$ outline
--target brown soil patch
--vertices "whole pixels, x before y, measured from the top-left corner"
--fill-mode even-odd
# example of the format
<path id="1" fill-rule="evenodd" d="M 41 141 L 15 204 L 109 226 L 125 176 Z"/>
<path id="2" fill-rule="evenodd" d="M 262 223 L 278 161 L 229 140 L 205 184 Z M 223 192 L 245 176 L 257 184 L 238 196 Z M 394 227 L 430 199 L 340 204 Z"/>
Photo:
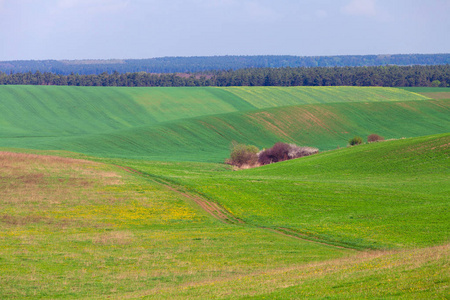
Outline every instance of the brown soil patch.
<path id="1" fill-rule="evenodd" d="M 448 144 L 445 144 L 438 146 L 440 148 L 446 148 L 450 147 L 450 143 L 446 143 Z M 433 148 L 430 149 L 433 150 L 437 148 L 437 147 L 433 147 Z"/>
<path id="2" fill-rule="evenodd" d="M 329 111 L 324 109 L 314 108 L 306 108 L 293 106 L 286 110 L 280 111 L 279 114 L 275 115 L 266 111 L 249 114 L 248 116 L 257 123 L 262 125 L 268 130 L 280 136 L 290 138 L 291 134 L 301 129 L 314 130 L 324 130 L 332 133 L 334 132 L 327 123 L 327 120 L 339 119 L 336 115 Z"/>
<path id="3" fill-rule="evenodd" d="M 276 119 L 273 115 L 268 112 L 263 111 L 265 112 L 260 112 L 252 114 L 253 115 L 248 115 L 251 119 L 255 121 L 255 123 L 260 124 L 264 127 L 269 131 L 279 136 L 283 136 L 289 138 L 289 135 L 282 129 L 283 125 L 284 124 L 276 124 Z"/>
<path id="4" fill-rule="evenodd" d="M 48 218 L 43 216 L 33 215 L 23 216 L 19 216 L 3 215 L 1 216 L 0 217 L 0 222 L 10 225 L 26 225 L 32 223 L 41 223 L 41 222 L 49 224 L 52 221 Z"/>
<path id="5" fill-rule="evenodd" d="M 427 97 L 434 99 L 450 99 L 450 92 L 435 92 L 431 93 L 419 93 Z"/>

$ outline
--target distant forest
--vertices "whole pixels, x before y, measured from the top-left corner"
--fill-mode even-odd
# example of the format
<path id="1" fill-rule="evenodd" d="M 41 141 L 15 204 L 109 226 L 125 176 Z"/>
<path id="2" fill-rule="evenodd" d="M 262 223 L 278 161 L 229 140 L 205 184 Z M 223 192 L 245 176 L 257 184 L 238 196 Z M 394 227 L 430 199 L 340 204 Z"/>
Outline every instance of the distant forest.
<path id="1" fill-rule="evenodd" d="M 109 74 L 117 73 L 136 73 L 140 72 L 153 73 L 189 73 L 245 69 L 252 68 L 283 68 L 288 67 L 292 68 L 305 67 L 344 67 L 396 65 L 400 66 L 423 65 L 441 65 L 450 64 L 450 54 L 401 54 L 397 55 L 374 55 L 320 56 L 303 57 L 297 56 L 223 56 L 201 57 L 169 57 L 146 59 L 100 60 L 50 60 L 6 61 L 0 62 L 0 71 L 8 74 L 15 73 L 39 72 L 44 73 L 48 72 L 60 75 L 68 75 L 72 73 L 82 75 L 100 74 L 105 72 Z"/>
<path id="2" fill-rule="evenodd" d="M 10 74 L 0 73 L 0 85 L 54 85 L 87 86 L 170 87 L 193 86 L 373 86 L 396 87 L 448 87 L 450 83 L 450 64 L 434 66 L 390 66 L 368 67 L 350 67 L 274 68 L 252 68 L 224 71 L 217 71 L 190 73 L 155 74 L 143 72 L 121 74 L 117 71 L 111 74 L 106 72 L 96 75 L 81 75 L 77 74 L 61 75 L 48 72 L 38 72 L 14 73 Z"/>

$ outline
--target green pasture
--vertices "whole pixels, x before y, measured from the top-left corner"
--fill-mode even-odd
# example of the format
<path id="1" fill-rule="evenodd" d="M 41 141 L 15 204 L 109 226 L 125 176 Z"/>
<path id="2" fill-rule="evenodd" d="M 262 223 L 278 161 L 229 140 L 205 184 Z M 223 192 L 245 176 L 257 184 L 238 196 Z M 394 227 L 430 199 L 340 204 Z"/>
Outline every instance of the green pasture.
<path id="1" fill-rule="evenodd" d="M 450 88 L 433 88 L 427 87 L 423 88 L 416 87 L 412 88 L 403 88 L 404 90 L 420 94 L 426 97 L 428 97 L 434 99 L 450 99 Z"/>
<path id="2" fill-rule="evenodd" d="M 235 215 L 249 224 L 263 227 L 288 229 L 307 239 L 316 239 L 329 243 L 359 249 L 384 249 L 425 246 L 447 243 L 449 239 L 449 224 L 450 212 L 448 208 L 450 189 L 449 134 L 383 142 L 326 152 L 312 156 L 252 169 L 232 172 L 215 166 L 207 167 L 202 165 L 175 163 L 151 163 L 127 161 L 126 164 L 152 176 L 166 178 L 194 190 L 200 194 L 222 205 Z"/>
<path id="3" fill-rule="evenodd" d="M 58 137 L 97 133 L 104 133 L 112 131 L 179 119 L 221 113 L 250 109 L 254 107 L 231 94 L 206 88 L 137 88 L 103 87 L 15 86 L 0 86 L 0 121 L 2 137 Z"/>
<path id="4" fill-rule="evenodd" d="M 427 98 L 400 90 L 381 88 L 363 88 L 341 87 L 320 89 L 303 87 L 293 88 L 265 88 L 261 87 L 249 88 L 143 88 L 99 87 L 31 86 L 0 86 L 1 125 L 6 127 L 38 130 L 44 133 L 54 132 L 71 134 L 99 132 L 199 116 L 238 111 L 252 110 L 256 108 L 328 102 L 422 100 Z M 269 104 L 265 104 L 262 96 L 265 92 L 270 94 L 271 100 Z M 16 116 L 20 116 L 27 122 L 20 122 Z"/>
<path id="5" fill-rule="evenodd" d="M 150 297 L 166 290 L 176 291 L 181 286 L 188 286 L 193 282 L 205 283 L 218 279 L 233 278 L 277 268 L 296 266 L 312 262 L 348 256 L 351 251 L 294 239 L 265 230 L 253 227 L 228 225 L 215 220 L 185 197 L 151 180 L 124 171 L 116 166 L 54 157 L 0 153 L 0 187 L 2 191 L 0 221 L 0 299 L 32 299 L 125 297 L 129 293 L 140 291 Z"/>
<path id="6" fill-rule="evenodd" d="M 383 101 L 426 100 L 426 97 L 397 89 L 340 87 L 332 88 L 266 88 L 262 87 L 248 88 L 215 88 L 211 87 L 193 88 L 143 88 L 95 87 L 37 86 L 0 86 L 0 137 L 61 137 L 109 132 L 182 119 L 218 114 L 289 105 L 337 102 L 362 101 L 366 102 Z M 264 93 L 269 100 L 264 100 Z"/>
<path id="7" fill-rule="evenodd" d="M 394 298 L 445 299 L 450 292 L 449 224 L 450 166 L 450 123 L 449 100 L 420 95 L 432 90 L 343 87 L 313 87 L 147 88 L 0 86 L 0 299 L 7 299 L 212 299 L 329 299 Z M 235 170 L 222 162 L 228 156 L 231 140 L 266 148 L 280 141 L 318 147 L 322 152 L 311 156 L 247 170 Z M 234 224 L 214 218 L 203 209 L 195 199 L 218 204 L 243 222 Z M 392 140 L 347 148 L 347 141 L 356 134 L 365 137 L 373 132 Z"/>
<path id="8" fill-rule="evenodd" d="M 293 106 L 192 118 L 152 125 L 137 127 L 105 133 L 67 137 L 51 137 L 5 138 L 1 140 L 4 146 L 24 148 L 69 150 L 97 156 L 176 161 L 198 161 L 221 162 L 228 156 L 231 141 L 255 145 L 261 149 L 270 147 L 280 141 L 316 147 L 323 151 L 346 146 L 349 139 L 358 134 L 365 138 L 372 133 L 377 133 L 388 139 L 419 136 L 435 133 L 449 132 L 450 124 L 450 102 L 443 100 L 381 103 L 339 103 Z"/>
<path id="9" fill-rule="evenodd" d="M 302 104 L 315 104 L 326 103 L 349 102 L 375 102 L 396 101 L 419 100 L 423 100 L 428 99 L 422 95 L 406 92 L 401 89 L 391 88 L 369 87 L 354 87 L 340 86 L 338 87 L 230 87 L 224 88 L 228 91 L 258 108 L 266 108 L 280 106 L 288 106 Z"/>
<path id="10" fill-rule="evenodd" d="M 236 171 L 222 164 L 190 162 L 156 162 L 83 156 L 62 152 L 39 152 L 85 159 L 74 163 L 57 158 L 20 157 L 12 164 L 0 154 L 3 196 L 1 204 L 0 297 L 16 299 L 91 298 L 206 299 L 210 297 L 228 299 L 244 297 L 286 299 L 301 296 L 317 299 L 334 296 L 373 298 L 399 297 L 441 298 L 448 293 L 449 271 L 448 249 L 449 235 L 449 152 L 450 134 L 444 134 L 418 138 L 381 142 L 326 152 L 312 156 L 253 169 Z M 246 223 L 239 225 L 224 224 L 208 215 L 189 199 L 175 190 L 194 195 L 200 195 L 223 206 Z M 116 166 L 125 166 L 139 170 L 140 174 L 127 172 Z M 269 230 L 283 228 L 291 237 Z M 169 182 L 175 189 L 167 189 L 162 182 Z"/>
<path id="11" fill-rule="evenodd" d="M 4 86 L 0 88 L 0 146 L 47 150 L 53 149 L 72 151 L 98 156 L 177 161 L 199 161 L 222 162 L 228 155 L 231 141 L 253 144 L 261 148 L 267 148 L 279 141 L 289 142 L 317 147 L 321 150 L 328 150 L 346 146 L 348 140 L 355 135 L 365 136 L 375 132 L 389 138 L 411 137 L 448 132 L 450 117 L 447 100 L 431 101 L 424 96 L 399 89 L 385 88 L 329 87 L 294 87 L 290 88 L 270 87 L 190 88 L 119 88 L 85 87 Z"/>
<path id="12" fill-rule="evenodd" d="M 421 93 L 446 93 L 450 92 L 450 88 L 436 87 L 403 87 L 399 89 L 415 93 L 423 94 Z"/>

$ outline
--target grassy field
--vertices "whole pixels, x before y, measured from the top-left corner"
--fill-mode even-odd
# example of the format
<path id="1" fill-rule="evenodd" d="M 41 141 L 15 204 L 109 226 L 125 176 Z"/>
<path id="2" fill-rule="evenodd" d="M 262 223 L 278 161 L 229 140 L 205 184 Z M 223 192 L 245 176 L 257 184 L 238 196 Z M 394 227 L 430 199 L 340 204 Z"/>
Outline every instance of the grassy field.
<path id="1" fill-rule="evenodd" d="M 228 225 L 213 219 L 183 196 L 155 182 L 128 173 L 117 167 L 84 160 L 0 152 L 0 170 L 2 195 L 0 221 L 1 226 L 0 237 L 0 298 L 28 299 L 81 297 L 85 298 L 106 297 L 121 298 L 127 294 L 138 291 L 150 295 L 166 289 L 176 291 L 180 285 L 188 286 L 196 282 L 203 283 L 218 279 L 233 278 L 275 268 L 281 268 L 334 258 L 346 257 L 351 251 L 293 239 L 258 228 Z"/>
<path id="2" fill-rule="evenodd" d="M 109 88 L 0 86 L 0 274 L 0 299 L 110 298 L 119 299 L 352 299 L 371 298 L 446 299 L 450 293 L 450 209 L 450 131 L 449 104 L 440 91 L 380 88 L 263 88 Z M 267 147 L 281 140 L 328 150 L 312 156 L 253 169 L 235 171 L 223 162 L 232 140 Z M 347 140 L 357 134 L 363 137 L 375 132 L 389 138 L 416 137 L 369 144 L 346 148 Z"/>
<path id="3" fill-rule="evenodd" d="M 410 93 L 400 89 L 391 88 L 369 87 L 351 87 L 341 86 L 339 87 L 228 87 L 226 90 L 258 108 L 265 108 L 281 106 L 288 106 L 302 104 L 315 104 L 326 103 L 349 102 L 378 102 L 393 101 L 426 100 L 422 95 Z"/>
<path id="4" fill-rule="evenodd" d="M 319 103 L 361 101 L 368 102 L 381 101 L 426 100 L 426 97 L 401 90 L 381 88 L 305 88 L 291 88 L 287 89 L 258 87 L 252 89 L 244 88 L 129 88 L 31 86 L 0 86 L 0 115 L 1 137 L 56 137 L 100 133 L 195 117 L 280 106 Z M 270 93 L 270 102 L 266 103 L 260 98 L 263 93 Z"/>
<path id="5" fill-rule="evenodd" d="M 434 99 L 450 99 L 450 88 L 419 88 L 413 87 L 415 88 L 403 88 L 404 90 L 420 94 L 427 97 Z"/>
<path id="6" fill-rule="evenodd" d="M 399 89 L 383 88 L 329 87 L 320 88 L 308 87 L 286 88 L 266 87 L 250 88 L 246 87 L 218 88 L 113 88 L 6 86 L 0 88 L 0 113 L 1 119 L 0 146 L 21 148 L 66 150 L 106 157 L 130 157 L 155 160 L 221 162 L 227 157 L 231 141 L 253 144 L 261 148 L 268 147 L 279 141 L 290 142 L 317 147 L 321 150 L 328 150 L 346 146 L 348 140 L 355 135 L 366 136 L 374 132 L 389 138 L 412 137 L 447 132 L 450 125 L 449 101 L 430 101 L 424 96 Z"/>
<path id="7" fill-rule="evenodd" d="M 267 148 L 279 141 L 288 142 L 317 147 L 322 151 L 346 146 L 349 139 L 358 134 L 365 138 L 372 133 L 377 133 L 387 138 L 396 138 L 420 136 L 429 134 L 449 132 L 450 124 L 450 102 L 445 100 L 416 101 L 385 103 L 342 103 L 292 106 L 252 111 L 225 114 L 186 119 L 154 125 L 138 127 L 101 134 L 56 138 L 3 138 L 3 143 L 11 147 L 32 147 L 40 149 L 57 149 L 74 151 L 104 157 L 123 157 L 170 161 L 198 161 L 221 162 L 228 156 L 231 141 L 255 145 L 260 148 Z"/>
<path id="8" fill-rule="evenodd" d="M 427 93 L 444 93 L 449 92 L 450 88 L 434 87 L 404 87 L 400 89 L 407 91 L 420 94 Z"/>
<path id="9" fill-rule="evenodd" d="M 448 134 L 407 140 L 391 141 L 337 150 L 293 161 L 237 172 L 221 164 L 155 162 L 87 157 L 83 160 L 6 152 L 0 152 L 2 200 L 1 204 L 0 297 L 21 299 L 58 298 L 177 298 L 204 299 L 212 297 L 227 299 L 246 297 L 287 299 L 307 296 L 311 298 L 409 297 L 442 298 L 449 292 L 448 221 L 449 180 L 448 149 L 450 138 Z M 244 222 L 237 224 L 227 224 L 206 214 L 188 195 L 194 195 L 219 203 Z M 128 172 L 117 165 L 138 169 L 142 173 Z M 59 153 L 68 156 L 77 154 Z"/>
<path id="10" fill-rule="evenodd" d="M 56 137 L 108 132 L 112 131 L 185 118 L 250 109 L 255 108 L 246 102 L 230 94 L 220 90 L 213 93 L 209 88 L 117 88 L 111 87 L 105 88 L 77 87 L 33 86 L 1 86 L 0 91 L 0 105 L 2 133 L 3 137 L 29 136 L 36 137 Z"/>
<path id="11" fill-rule="evenodd" d="M 237 172 L 231 172 L 214 168 L 206 172 L 204 166 L 197 169 L 195 164 L 185 165 L 178 163 L 150 164 L 127 162 L 127 164 L 145 173 L 175 181 L 184 186 L 188 186 L 205 197 L 219 203 L 239 218 L 252 225 L 273 228 L 283 228 L 303 237 L 358 249 L 384 249 L 434 245 L 448 242 L 449 224 L 443 221 L 450 218 L 448 207 L 450 188 L 449 145 L 450 134 L 436 136 L 385 142 L 332 151 L 300 159 Z"/>
<path id="12" fill-rule="evenodd" d="M 114 166 L 64 158 L 2 152 L 0 156 L 2 197 L 0 222 L 1 222 L 0 298 L 33 299 L 43 298 L 100 297 L 125 295 L 131 292 L 152 290 L 152 293 L 165 289 L 177 290 L 179 285 L 188 286 L 192 283 L 232 277 L 328 259 L 346 256 L 349 251 L 293 239 L 256 228 L 223 224 L 213 219 L 178 193 L 156 183 L 128 173 Z"/>

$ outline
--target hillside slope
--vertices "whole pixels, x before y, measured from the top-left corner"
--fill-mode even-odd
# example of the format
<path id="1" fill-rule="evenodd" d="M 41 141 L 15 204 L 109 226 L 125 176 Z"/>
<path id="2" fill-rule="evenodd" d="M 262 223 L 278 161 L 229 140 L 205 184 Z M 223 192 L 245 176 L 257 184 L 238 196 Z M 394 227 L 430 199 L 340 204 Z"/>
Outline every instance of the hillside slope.
<path id="1" fill-rule="evenodd" d="M 0 152 L 1 225 L 0 298 L 43 299 L 68 298 L 158 298 L 165 299 L 296 298 L 300 295 L 309 298 L 377 298 L 445 298 L 448 293 L 449 272 L 448 255 L 448 194 L 448 134 L 416 139 L 387 142 L 329 152 L 308 158 L 241 172 L 234 172 L 220 164 L 155 162 L 115 159 L 101 159 L 109 164 L 50 156 Z M 208 216 L 186 196 L 195 194 L 195 190 L 203 189 L 211 199 L 220 199 L 213 192 L 226 192 L 225 198 L 231 195 L 244 196 L 247 190 L 252 198 L 241 198 L 238 206 L 247 206 L 252 214 L 239 226 L 222 223 Z M 297 228 L 287 236 L 262 228 L 263 217 L 255 224 L 256 216 L 270 215 L 277 222 L 298 223 L 314 214 L 309 234 L 293 238 L 291 234 L 302 233 Z M 388 184 L 390 197 L 364 198 L 368 182 Z M 394 240 L 396 247 L 412 247 L 387 251 L 357 251 L 329 245 L 333 243 L 353 247 L 384 248 Z M 332 184 L 344 181 L 338 175 L 343 175 L 350 186 L 359 186 L 359 190 L 340 195 Z M 163 175 L 173 182 L 187 182 L 183 193 L 158 182 Z M 314 186 L 318 199 L 307 199 L 308 179 L 326 184 Z M 390 178 L 382 178 L 392 172 L 391 163 L 410 162 L 411 169 L 397 168 Z M 332 188 L 328 194 L 336 200 L 323 203 L 327 185 Z M 337 239 L 344 233 L 361 235 L 348 240 Z M 149 173 L 126 172 L 128 166 Z M 328 239 L 314 231 L 328 229 Z M 255 184 L 262 188 L 255 194 L 251 189 Z M 443 244 L 427 248 L 416 248 L 421 245 Z M 355 168 L 351 163 L 362 164 L 362 168 Z M 406 194 L 412 185 L 417 188 Z M 320 167 L 327 164 L 326 173 Z"/>
<path id="2" fill-rule="evenodd" d="M 204 88 L 128 88 L 106 87 L 66 87 L 44 86 L 0 86 L 0 119 L 1 137 L 28 136 L 62 136 L 99 133 L 188 118 L 233 112 L 290 105 L 330 102 L 423 100 L 428 99 L 424 96 L 396 89 L 378 88 L 283 88 Z"/>
<path id="3" fill-rule="evenodd" d="M 339 103 L 292 106 L 200 117 L 126 129 L 106 133 L 68 137 L 14 138 L 2 139 L 3 144 L 13 147 L 67 150 L 100 156 L 145 158 L 156 160 L 202 161 L 221 162 L 229 155 L 229 148 L 231 141 L 255 145 L 261 148 L 267 148 L 279 141 L 288 142 L 317 147 L 322 151 L 346 146 L 349 139 L 355 135 L 367 136 L 373 132 L 389 138 L 413 137 L 450 131 L 450 101 L 440 100 L 431 101 L 384 102 L 364 103 Z"/>
<path id="4" fill-rule="evenodd" d="M 177 291 L 183 285 L 246 275 L 265 271 L 269 268 L 282 268 L 346 256 L 353 252 L 290 238 L 262 229 L 224 224 L 212 218 L 183 195 L 155 182 L 125 171 L 115 166 L 90 161 L 31 154 L 22 154 L 0 151 L 0 258 L 0 299 L 93 299 L 107 298 L 122 299 L 135 292 L 147 293 L 152 299 L 155 294 L 153 289 Z"/>
<path id="5" fill-rule="evenodd" d="M 354 134 L 366 135 L 375 131 L 388 137 L 416 136 L 449 131 L 448 102 L 430 102 L 427 97 L 399 89 L 384 88 L 330 87 L 303 87 L 281 88 L 277 87 L 185 88 L 117 88 L 22 86 L 0 86 L 0 147 L 9 147 L 68 150 L 103 156 L 136 157 L 163 160 L 224 161 L 231 141 L 255 144 L 260 147 L 268 147 L 278 141 L 294 142 L 318 147 L 322 150 L 345 146 L 347 140 Z"/>
<path id="6" fill-rule="evenodd" d="M 246 223 L 261 227 L 268 227 L 298 235 L 304 238 L 349 247 L 379 249 L 427 246 L 449 243 L 450 224 L 446 220 L 450 219 L 449 203 L 450 199 L 450 134 L 446 134 L 368 144 L 319 154 L 294 160 L 236 172 L 222 171 L 217 169 L 176 163 L 152 164 L 128 162 L 141 171 L 156 177 L 161 176 L 179 183 L 220 204 Z"/>

